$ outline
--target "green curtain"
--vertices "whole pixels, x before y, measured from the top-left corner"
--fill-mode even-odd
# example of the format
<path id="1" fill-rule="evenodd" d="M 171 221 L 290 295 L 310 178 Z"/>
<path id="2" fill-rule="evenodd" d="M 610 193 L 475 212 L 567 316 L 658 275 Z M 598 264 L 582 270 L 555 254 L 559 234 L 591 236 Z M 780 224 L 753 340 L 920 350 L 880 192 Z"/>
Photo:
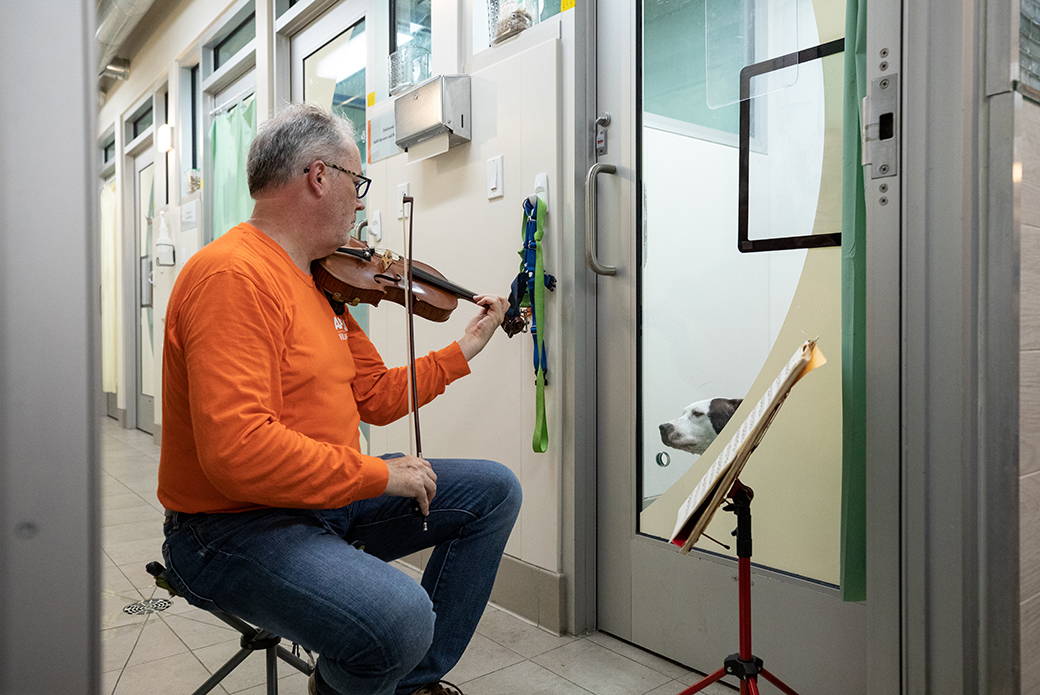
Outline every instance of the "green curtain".
<path id="1" fill-rule="evenodd" d="M 843 447 L 841 540 L 841 592 L 844 601 L 866 600 L 866 510 L 865 401 L 866 379 L 865 369 L 866 259 L 866 226 L 864 173 L 861 164 L 860 109 L 866 88 L 865 62 L 866 48 L 866 0 L 847 0 L 846 10 L 843 145 L 842 268 L 842 351 Z"/>
<path id="2" fill-rule="evenodd" d="M 248 191 L 246 171 L 246 161 L 249 148 L 256 132 L 256 114 L 255 99 L 251 96 L 233 109 L 216 117 L 211 127 L 210 136 L 214 166 L 214 180 L 210 190 L 213 200 L 213 220 L 212 231 L 214 240 L 252 215 L 253 203 Z"/>

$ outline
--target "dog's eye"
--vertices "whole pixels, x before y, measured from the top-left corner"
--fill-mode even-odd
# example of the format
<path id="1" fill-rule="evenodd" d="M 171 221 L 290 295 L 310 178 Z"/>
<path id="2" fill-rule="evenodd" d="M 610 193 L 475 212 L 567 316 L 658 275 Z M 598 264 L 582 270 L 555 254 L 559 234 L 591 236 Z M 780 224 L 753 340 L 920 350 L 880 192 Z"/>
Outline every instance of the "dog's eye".
<path id="1" fill-rule="evenodd" d="M 706 414 L 703 412 L 698 411 L 694 411 L 690 414 L 694 417 L 704 417 Z"/>

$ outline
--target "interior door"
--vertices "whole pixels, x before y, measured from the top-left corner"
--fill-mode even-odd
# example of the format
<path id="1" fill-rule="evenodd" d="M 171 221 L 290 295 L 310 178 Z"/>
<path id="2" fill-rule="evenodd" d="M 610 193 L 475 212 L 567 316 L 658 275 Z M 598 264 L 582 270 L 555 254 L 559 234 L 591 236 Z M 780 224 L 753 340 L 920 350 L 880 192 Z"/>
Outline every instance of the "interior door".
<path id="1" fill-rule="evenodd" d="M 694 0 L 683 2 L 608 0 L 596 5 L 596 162 L 586 182 L 591 272 L 597 272 L 597 400 L 598 404 L 597 621 L 600 629 L 710 674 L 738 649 L 737 567 L 732 546 L 735 515 L 718 509 L 705 537 L 685 556 L 669 541 L 679 508 L 788 359 L 805 340 L 817 338 L 828 363 L 797 384 L 739 479 L 753 489 L 752 649 L 770 671 L 801 694 L 867 691 L 867 606 L 842 599 L 841 209 L 844 0 Z M 728 424 L 716 435 L 705 407 L 716 398 L 744 399 Z M 689 429 L 688 436 L 670 439 L 661 426 Z M 778 692 L 772 685 L 759 682 L 762 692 Z"/>
<path id="2" fill-rule="evenodd" d="M 137 334 L 136 341 L 136 390 L 137 410 L 136 427 L 150 434 L 154 431 L 154 399 L 156 391 L 155 336 L 156 327 L 153 306 L 153 269 L 152 265 L 153 221 L 155 212 L 154 183 L 155 176 L 153 150 L 149 149 L 134 159 L 135 175 L 134 179 L 136 271 Z"/>

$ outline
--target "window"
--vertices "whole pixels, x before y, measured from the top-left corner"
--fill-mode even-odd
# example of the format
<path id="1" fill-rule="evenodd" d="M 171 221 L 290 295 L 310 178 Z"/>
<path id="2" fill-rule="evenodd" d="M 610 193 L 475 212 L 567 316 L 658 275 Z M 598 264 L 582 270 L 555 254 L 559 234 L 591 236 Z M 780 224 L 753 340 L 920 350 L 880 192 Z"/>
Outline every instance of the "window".
<path id="1" fill-rule="evenodd" d="M 153 123 L 153 108 L 149 105 L 147 109 L 141 114 L 135 117 L 132 121 L 132 139 L 136 139 L 140 135 L 146 131 Z"/>
<path id="2" fill-rule="evenodd" d="M 1021 0 L 1020 13 L 1020 82 L 1040 90 L 1040 0 Z"/>
<path id="3" fill-rule="evenodd" d="M 107 164 L 115 158 L 115 142 L 114 133 L 102 144 L 102 163 Z"/>
<path id="4" fill-rule="evenodd" d="M 391 94 L 397 94 L 431 77 L 430 57 L 431 53 L 431 0 L 390 0 L 390 35 L 389 39 L 390 61 L 389 89 Z"/>
<path id="5" fill-rule="evenodd" d="M 123 123 L 123 143 L 129 144 L 149 131 L 153 124 L 155 116 L 153 109 L 154 95 L 140 101 L 125 117 Z"/>
<path id="6" fill-rule="evenodd" d="M 256 32 L 255 12 L 249 15 L 246 19 L 237 26 L 224 38 L 213 47 L 213 71 L 217 70 L 239 51 L 255 38 Z"/>

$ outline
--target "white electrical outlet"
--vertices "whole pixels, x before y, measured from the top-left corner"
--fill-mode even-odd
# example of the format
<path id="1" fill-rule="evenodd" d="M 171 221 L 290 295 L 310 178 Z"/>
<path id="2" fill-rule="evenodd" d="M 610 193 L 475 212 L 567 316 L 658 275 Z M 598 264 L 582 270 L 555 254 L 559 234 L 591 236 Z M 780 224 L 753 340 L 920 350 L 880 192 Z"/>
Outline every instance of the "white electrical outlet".
<path id="1" fill-rule="evenodd" d="M 380 211 L 376 210 L 371 213 L 368 226 L 366 227 L 368 239 L 377 243 L 381 241 L 382 237 L 381 220 L 381 216 Z"/>

